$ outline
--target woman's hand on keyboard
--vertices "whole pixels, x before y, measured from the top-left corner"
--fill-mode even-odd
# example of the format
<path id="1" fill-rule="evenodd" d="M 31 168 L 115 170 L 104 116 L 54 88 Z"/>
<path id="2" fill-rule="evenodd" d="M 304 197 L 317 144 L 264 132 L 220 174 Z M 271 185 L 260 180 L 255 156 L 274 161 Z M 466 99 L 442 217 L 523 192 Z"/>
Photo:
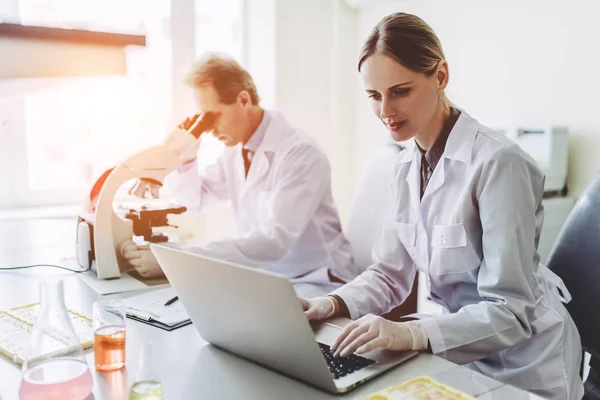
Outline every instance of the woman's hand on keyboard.
<path id="1" fill-rule="evenodd" d="M 332 345 L 331 349 L 336 357 L 345 357 L 355 352 L 359 354 L 365 353 L 380 348 L 399 351 L 404 350 L 424 350 L 427 348 L 428 338 L 426 333 L 418 321 L 403 322 L 393 322 L 384 318 L 372 314 L 368 314 L 346 326 Z"/>

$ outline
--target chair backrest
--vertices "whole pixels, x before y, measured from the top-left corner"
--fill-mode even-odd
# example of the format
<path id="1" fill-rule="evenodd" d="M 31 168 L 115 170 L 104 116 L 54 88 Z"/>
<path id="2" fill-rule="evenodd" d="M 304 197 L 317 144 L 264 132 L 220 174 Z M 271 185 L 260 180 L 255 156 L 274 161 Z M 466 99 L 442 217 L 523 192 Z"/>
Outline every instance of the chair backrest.
<path id="1" fill-rule="evenodd" d="M 346 231 L 346 235 L 352 246 L 356 265 L 364 270 L 371 264 L 371 253 L 382 231 L 384 225 L 390 197 L 390 185 L 392 181 L 397 155 L 403 149 L 399 144 L 390 143 L 378 150 L 368 165 L 358 185 L 348 221 Z"/>
<path id="2" fill-rule="evenodd" d="M 600 357 L 600 309 L 598 298 L 600 291 L 600 174 L 598 174 L 581 196 L 566 221 L 549 258 L 548 267 L 554 272 L 561 277 L 572 296 L 572 300 L 566 306 L 580 333 L 583 349 L 596 357 Z"/>

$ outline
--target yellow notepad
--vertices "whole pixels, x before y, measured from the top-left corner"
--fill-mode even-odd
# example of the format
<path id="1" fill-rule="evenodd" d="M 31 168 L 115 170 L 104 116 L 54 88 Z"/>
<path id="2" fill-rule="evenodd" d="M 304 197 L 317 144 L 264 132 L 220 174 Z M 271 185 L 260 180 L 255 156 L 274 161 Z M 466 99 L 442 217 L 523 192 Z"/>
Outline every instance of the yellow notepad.
<path id="1" fill-rule="evenodd" d="M 36 321 L 39 313 L 40 307 L 39 303 L 28 305 L 11 309 L 10 310 L 0 311 L 0 353 L 8 358 L 15 363 L 22 364 L 25 358 L 33 336 L 33 327 Z M 89 316 L 68 310 L 75 332 L 79 339 L 81 344 L 84 349 L 93 346 L 94 333 L 92 326 L 92 320 Z M 66 345 L 57 339 L 48 352 L 60 351 L 60 347 Z"/>
<path id="2" fill-rule="evenodd" d="M 439 383 L 427 376 L 420 376 L 400 385 L 383 390 L 368 397 L 364 400 L 454 400 L 476 400 L 475 398 L 450 387 Z"/>

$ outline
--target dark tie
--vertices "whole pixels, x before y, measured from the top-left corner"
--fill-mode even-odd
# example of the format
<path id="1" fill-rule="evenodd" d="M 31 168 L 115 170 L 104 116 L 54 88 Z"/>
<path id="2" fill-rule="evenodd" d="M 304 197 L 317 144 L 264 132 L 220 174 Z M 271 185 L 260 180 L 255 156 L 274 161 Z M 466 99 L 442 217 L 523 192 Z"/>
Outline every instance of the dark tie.
<path id="1" fill-rule="evenodd" d="M 420 198 L 422 199 L 428 183 L 431 177 L 433 171 L 432 170 L 425 156 L 425 153 L 422 154 L 421 167 L 421 185 Z"/>
<path id="2" fill-rule="evenodd" d="M 242 154 L 244 162 L 245 176 L 246 177 L 247 177 L 250 166 L 253 153 L 253 152 L 245 148 L 242 148 Z"/>

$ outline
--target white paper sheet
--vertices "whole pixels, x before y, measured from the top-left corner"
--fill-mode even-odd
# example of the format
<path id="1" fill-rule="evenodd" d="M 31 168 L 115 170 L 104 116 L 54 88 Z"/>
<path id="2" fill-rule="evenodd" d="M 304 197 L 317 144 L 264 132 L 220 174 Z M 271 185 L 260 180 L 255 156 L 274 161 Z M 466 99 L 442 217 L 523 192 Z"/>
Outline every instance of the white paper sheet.
<path id="1" fill-rule="evenodd" d="M 176 295 L 175 291 L 171 288 L 164 288 L 166 289 L 155 290 L 147 292 L 127 298 L 123 300 L 127 309 L 127 313 L 143 319 L 151 319 L 167 325 L 173 325 L 188 320 L 189 317 L 180 300 L 176 301 L 168 306 L 164 306 L 165 303 Z"/>

